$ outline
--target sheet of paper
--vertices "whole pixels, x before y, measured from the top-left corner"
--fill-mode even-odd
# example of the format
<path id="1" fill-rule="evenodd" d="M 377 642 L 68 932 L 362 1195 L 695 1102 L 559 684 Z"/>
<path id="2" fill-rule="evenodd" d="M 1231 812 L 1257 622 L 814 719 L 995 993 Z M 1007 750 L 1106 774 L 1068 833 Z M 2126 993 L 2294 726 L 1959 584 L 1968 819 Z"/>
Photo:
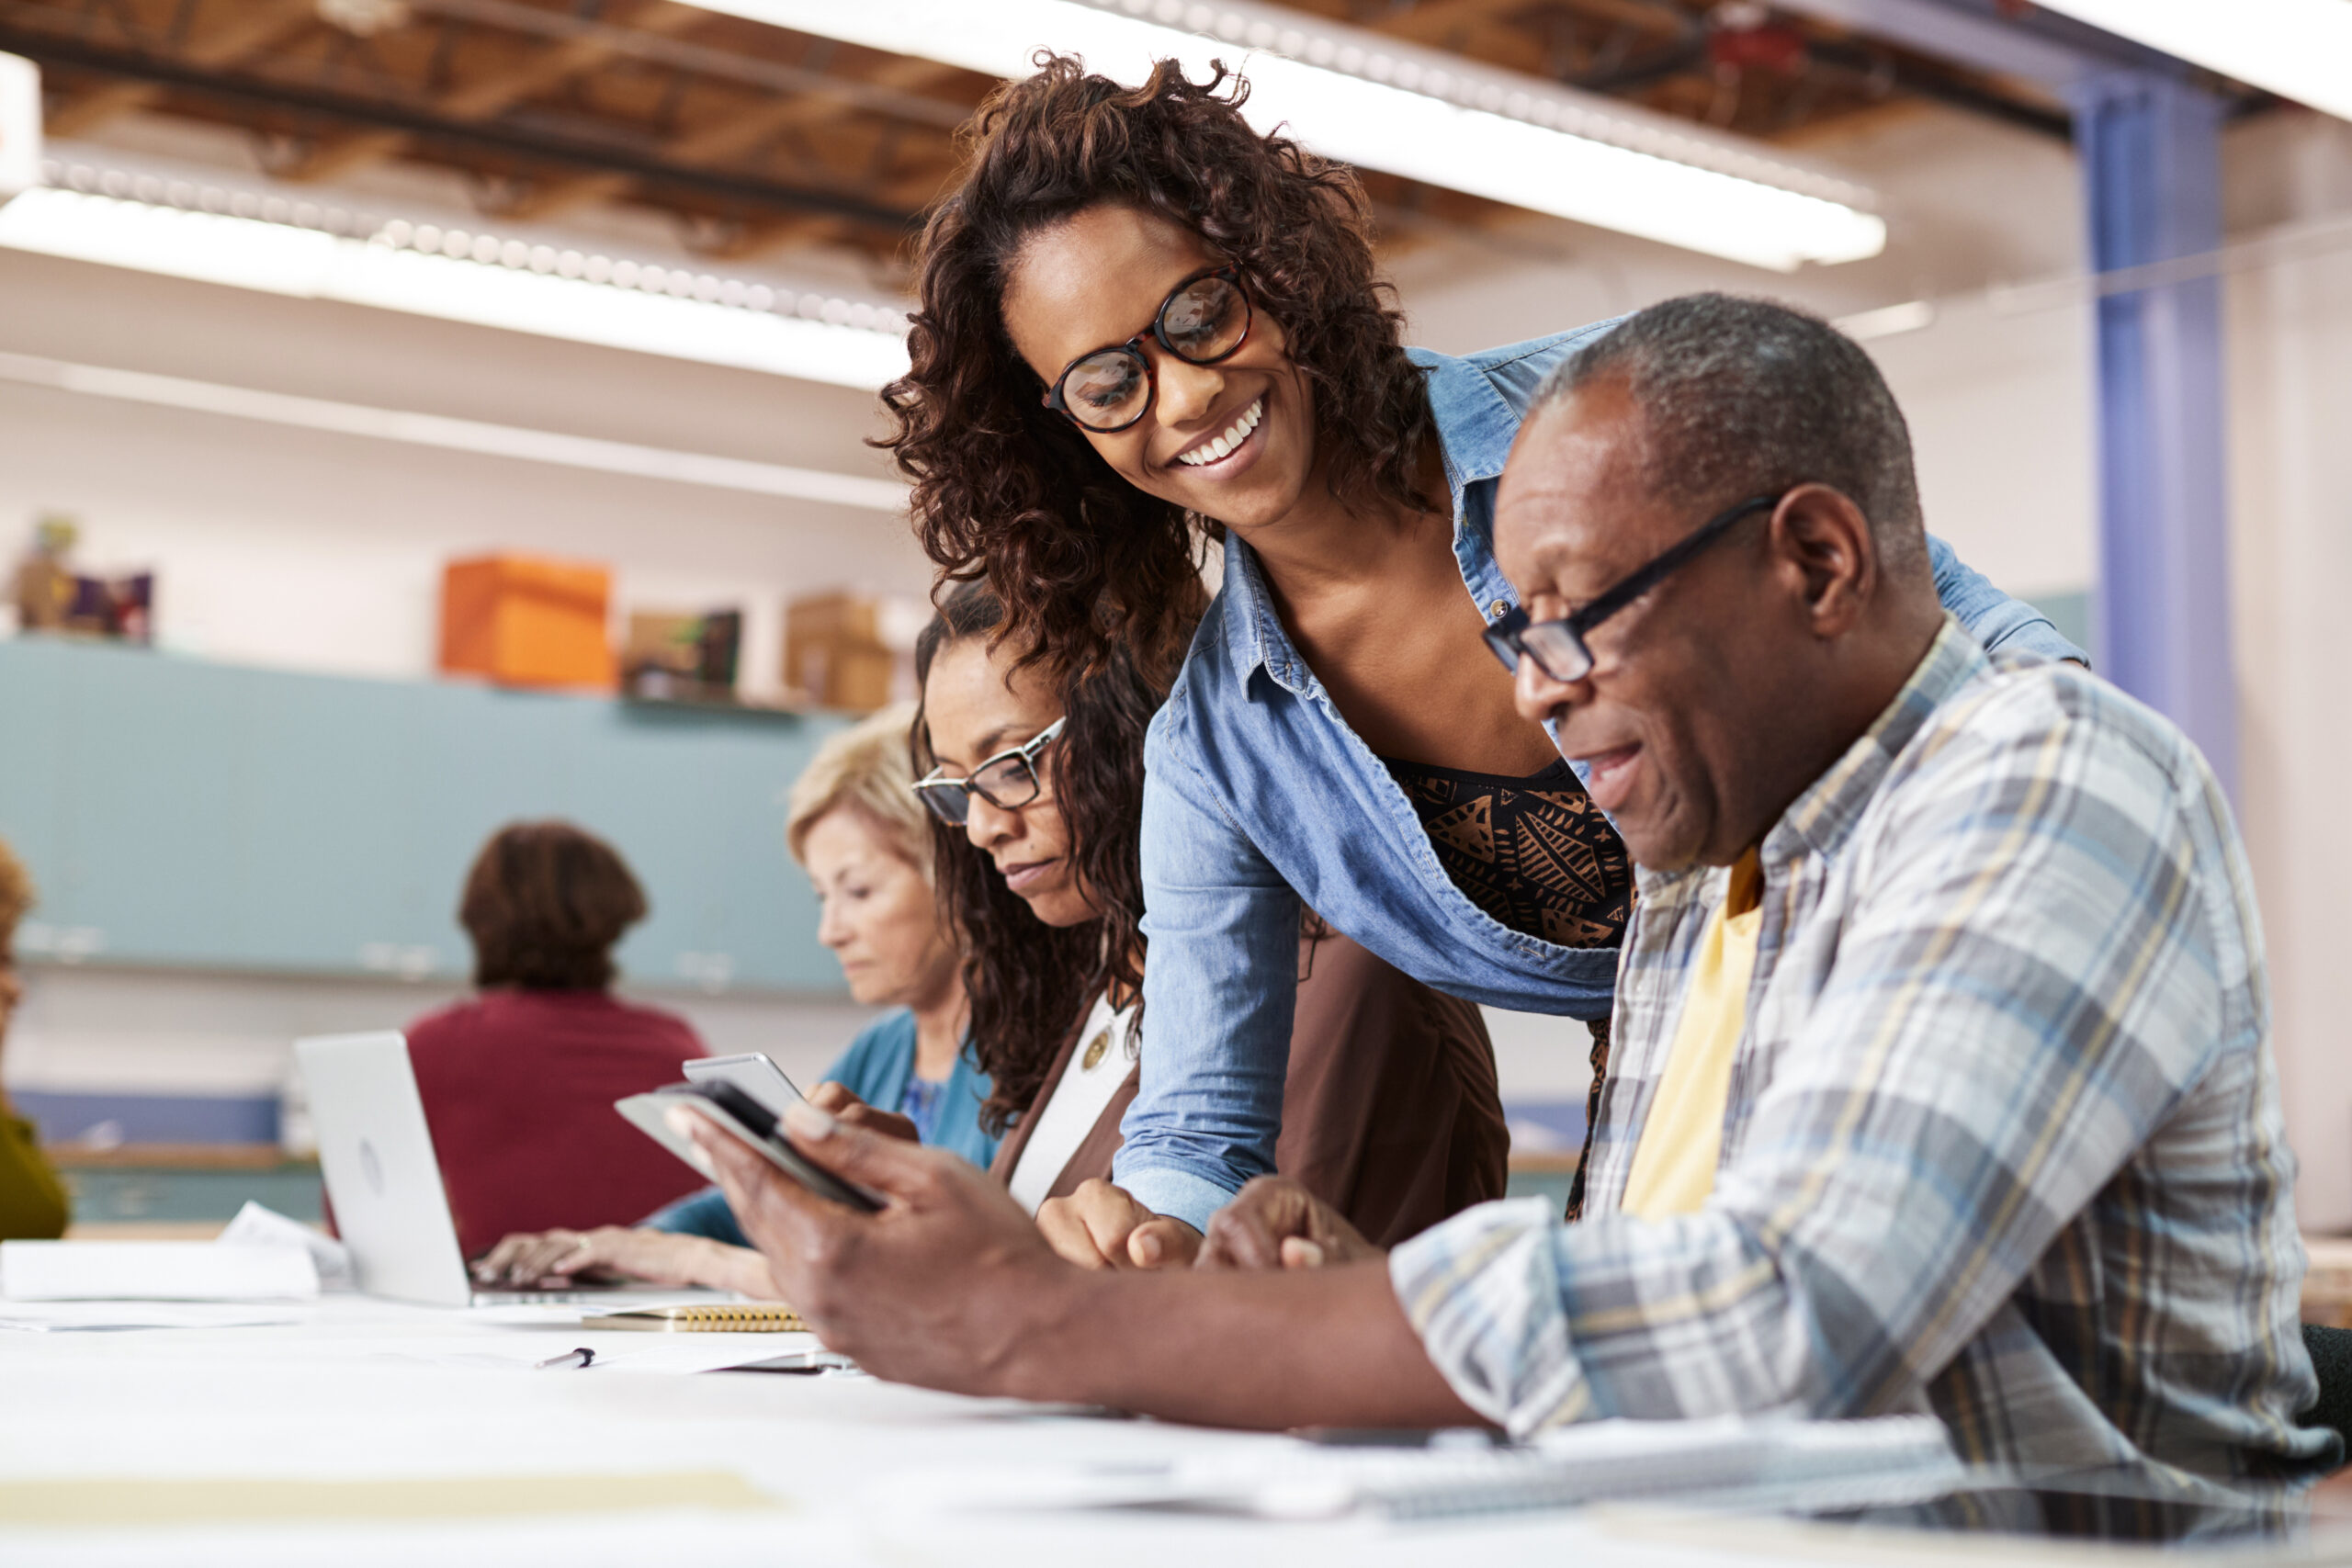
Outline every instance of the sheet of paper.
<path id="1" fill-rule="evenodd" d="M 292 1246 L 310 1253 L 323 1289 L 352 1288 L 353 1282 L 349 1251 L 342 1242 L 249 1199 L 216 1239 L 219 1244 Z"/>
<path id="2" fill-rule="evenodd" d="M 0 1296 L 14 1301 L 111 1300 L 184 1301 L 274 1301 L 314 1299 L 319 1293 L 319 1275 L 308 1251 L 299 1247 L 212 1242 L 131 1241 L 11 1241 L 0 1243 Z"/>
<path id="3" fill-rule="evenodd" d="M 1411 1519 L 1576 1506 L 1599 1501 L 1673 1497 L 1757 1506 L 1848 1507 L 1919 1500 L 1951 1492 L 1965 1479 L 1938 1421 L 1911 1416 L 1817 1423 L 1779 1418 L 1595 1423 L 1522 1446 L 1492 1447 L 1480 1433 L 1447 1434 L 1425 1449 L 1289 1443 L 1149 1464 L 955 1468 L 895 1479 L 894 1485 L 933 1507 L 1027 1508 L 1183 1507 L 1290 1520 L 1331 1518 L 1360 1512 Z"/>
<path id="4" fill-rule="evenodd" d="M 128 1303 L 66 1301 L 62 1302 L 0 1303 L 0 1330 L 28 1332 L 79 1332 L 186 1328 L 220 1328 L 293 1325 L 306 1320 L 300 1309 L 257 1307 L 223 1303 Z"/>
<path id="5" fill-rule="evenodd" d="M 546 1376 L 570 1376 L 629 1373 L 689 1374 L 712 1371 L 778 1356 L 789 1350 L 818 1348 L 813 1336 L 775 1334 L 735 1335 L 717 1334 L 658 1335 L 572 1330 L 434 1337 L 388 1336 L 320 1341 L 300 1352 L 336 1359 L 384 1361 L 492 1371 L 530 1371 L 540 1362 L 583 1346 L 595 1351 L 591 1366 L 549 1369 Z"/>

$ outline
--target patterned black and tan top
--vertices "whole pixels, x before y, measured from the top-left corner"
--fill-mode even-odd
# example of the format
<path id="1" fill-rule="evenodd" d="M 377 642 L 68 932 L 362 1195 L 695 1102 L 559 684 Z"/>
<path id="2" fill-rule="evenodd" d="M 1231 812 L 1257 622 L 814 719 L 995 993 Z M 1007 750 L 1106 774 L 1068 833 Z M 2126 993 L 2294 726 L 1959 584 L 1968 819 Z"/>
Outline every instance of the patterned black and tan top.
<path id="1" fill-rule="evenodd" d="M 1514 931 L 1568 947 L 1613 946 L 1622 940 L 1634 894 L 1632 868 L 1625 846 L 1565 760 L 1521 779 L 1383 759 L 1413 806 L 1448 876 L 1466 897 L 1497 921 Z M 1604 1020 L 1590 1024 L 1592 1075 L 1587 1107 L 1588 1150 L 1608 1060 L 1609 1025 Z M 1584 1184 L 1581 1161 L 1568 1200 L 1567 1218 L 1578 1218 Z"/>

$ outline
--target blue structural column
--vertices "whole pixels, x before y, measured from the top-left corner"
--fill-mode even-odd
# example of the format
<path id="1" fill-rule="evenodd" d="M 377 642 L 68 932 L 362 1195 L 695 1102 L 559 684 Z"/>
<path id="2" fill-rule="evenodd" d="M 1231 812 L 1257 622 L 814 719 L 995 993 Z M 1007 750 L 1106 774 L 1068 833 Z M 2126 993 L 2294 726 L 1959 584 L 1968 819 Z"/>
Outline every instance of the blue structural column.
<path id="1" fill-rule="evenodd" d="M 2177 721 L 2202 749 L 2226 790 L 2235 796 L 2238 761 L 2237 703 L 2230 610 L 2222 317 L 2219 279 L 2210 276 L 2103 293 L 2096 307 L 2101 518 L 2096 652 L 2104 675 Z M 2219 151 L 2220 107 L 2212 97 L 2184 83 L 2149 73 L 2090 75 L 2076 87 L 2074 106 L 2093 265 L 2101 275 L 2211 252 L 2222 243 Z"/>

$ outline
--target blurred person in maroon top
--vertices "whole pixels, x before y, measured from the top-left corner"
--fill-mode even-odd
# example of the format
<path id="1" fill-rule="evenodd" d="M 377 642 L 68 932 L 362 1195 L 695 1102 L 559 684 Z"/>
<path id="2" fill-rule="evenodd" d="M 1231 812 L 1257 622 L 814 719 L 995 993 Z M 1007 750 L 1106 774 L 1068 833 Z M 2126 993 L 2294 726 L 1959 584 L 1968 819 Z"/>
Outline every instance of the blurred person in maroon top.
<path id="1" fill-rule="evenodd" d="M 458 915 L 474 945 L 477 996 L 419 1019 L 407 1031 L 410 1053 L 462 1252 L 474 1258 L 508 1233 L 630 1224 L 702 1184 L 693 1171 L 615 1113 L 616 1100 L 679 1080 L 681 1063 L 708 1054 L 684 1020 L 614 998 L 611 950 L 627 928 L 648 913 L 644 893 L 620 856 L 606 843 L 564 822 L 510 824 L 487 841 L 469 874 Z"/>

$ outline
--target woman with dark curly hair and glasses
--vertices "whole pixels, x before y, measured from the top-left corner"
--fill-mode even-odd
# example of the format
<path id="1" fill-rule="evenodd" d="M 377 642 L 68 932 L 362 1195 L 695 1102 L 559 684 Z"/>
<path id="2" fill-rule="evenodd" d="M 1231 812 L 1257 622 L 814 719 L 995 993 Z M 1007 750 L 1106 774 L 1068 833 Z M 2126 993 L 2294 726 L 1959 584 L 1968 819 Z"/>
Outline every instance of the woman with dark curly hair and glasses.
<path id="1" fill-rule="evenodd" d="M 1098 1233 L 1123 1120 L 1160 1034 L 1138 1000 L 1155 954 L 1139 930 L 1144 732 L 1166 693 L 1120 648 L 1079 680 L 1058 683 L 1005 637 L 1001 605 L 978 583 L 953 589 L 917 646 L 922 705 L 913 732 L 920 794 L 933 815 L 933 863 L 945 921 L 963 938 L 971 1048 L 995 1087 L 982 1119 L 1012 1127 L 992 1168 L 1063 1256 L 1090 1266 L 1150 1263 L 1191 1250 L 1171 1220 Z M 1486 1027 L 1476 1007 L 1419 984 L 1309 917 L 1306 931 L 1294 925 L 1286 976 L 1296 998 L 1273 1145 L 1277 1168 L 1371 1235 L 1395 1243 L 1503 1191 L 1508 1144 Z M 1204 596 L 1195 581 L 1175 612 L 1198 615 Z"/>
<path id="2" fill-rule="evenodd" d="M 1000 90 L 979 112 L 967 176 L 931 218 L 922 243 L 909 375 L 884 391 L 920 537 L 947 577 L 987 579 L 1021 639 L 1052 670 L 1082 672 L 1123 649 L 1148 668 L 1182 665 L 1149 733 L 1142 852 L 1152 1041 L 1116 1166 L 1119 1186 L 1092 1194 L 1091 1232 L 1108 1236 L 1167 1215 L 1190 1237 L 1244 1181 L 1271 1168 L 1288 1049 L 1301 900 L 1374 953 L 1442 991 L 1477 1002 L 1589 1021 L 1598 1084 L 1631 878 L 1624 849 L 1581 777 L 1511 705 L 1518 607 L 1489 546 L 1496 483 L 1529 400 L 1544 375 L 1610 322 L 1458 358 L 1403 347 L 1400 315 L 1374 266 L 1365 197 L 1351 173 L 1244 120 L 1238 80 L 1194 84 L 1166 62 L 1138 88 L 1087 74 L 1077 60 L 1045 57 L 1036 74 Z M 1988 649 L 2080 659 L 2042 616 L 1995 589 L 1933 542 L 1942 600 Z M 1186 648 L 1183 605 L 1205 536 L 1224 541 L 1223 591 Z"/>

